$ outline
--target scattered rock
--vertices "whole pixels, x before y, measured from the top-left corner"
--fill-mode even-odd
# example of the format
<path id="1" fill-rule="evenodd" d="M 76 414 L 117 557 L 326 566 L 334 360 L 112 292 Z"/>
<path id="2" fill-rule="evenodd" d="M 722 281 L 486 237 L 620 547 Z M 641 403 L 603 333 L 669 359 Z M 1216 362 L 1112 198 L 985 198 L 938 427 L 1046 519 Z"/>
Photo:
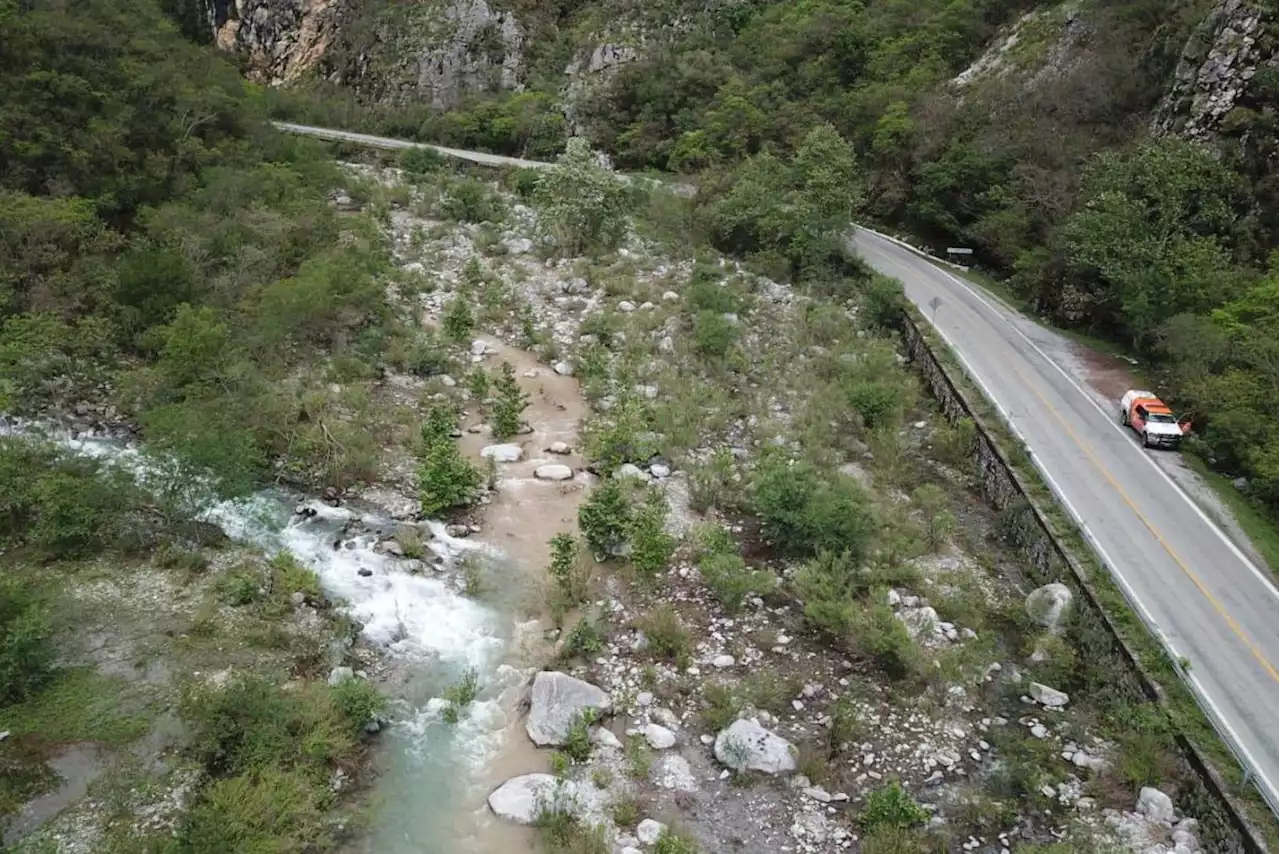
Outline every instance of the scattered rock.
<path id="1" fill-rule="evenodd" d="M 714 750 L 715 757 L 723 764 L 739 772 L 755 770 L 770 774 L 776 774 L 796 770 L 796 748 L 791 743 L 763 727 L 755 720 L 743 719 L 736 721 L 717 735 Z"/>
<path id="2" fill-rule="evenodd" d="M 1042 705 L 1051 708 L 1060 708 L 1066 705 L 1070 697 L 1065 693 L 1049 686 L 1033 681 L 1028 687 L 1032 698 Z"/>
<path id="3" fill-rule="evenodd" d="M 712 666 L 718 669 L 723 669 L 735 666 L 736 662 L 734 656 L 723 654 L 715 657 L 712 661 Z"/>
<path id="4" fill-rule="evenodd" d="M 490 458 L 499 463 L 512 463 L 520 461 L 523 457 L 523 450 L 518 444 L 509 443 L 485 446 L 480 452 L 481 458 Z"/>
<path id="5" fill-rule="evenodd" d="M 528 735 L 534 743 L 542 746 L 563 744 L 570 728 L 582 712 L 589 709 L 604 712 L 609 710 L 611 703 L 609 695 L 596 686 L 563 673 L 543 670 L 536 675 L 531 694 L 531 703 L 526 724 Z"/>
<path id="6" fill-rule="evenodd" d="M 666 825 L 653 819 L 644 819 L 637 825 L 636 832 L 636 836 L 643 845 L 653 845 L 657 843 L 666 829 Z"/>
<path id="7" fill-rule="evenodd" d="M 1150 820 L 1157 822 L 1166 822 L 1172 824 L 1175 820 L 1174 806 L 1170 797 L 1159 789 L 1148 787 L 1143 787 L 1137 800 L 1136 811 Z"/>
<path id="8" fill-rule="evenodd" d="M 558 455 L 567 455 L 572 453 L 572 448 L 566 443 L 561 441 L 557 441 L 550 444 L 546 449 L 547 452 Z"/>
<path id="9" fill-rule="evenodd" d="M 554 363 L 552 367 L 555 373 L 561 376 L 572 377 L 574 374 L 573 366 L 570 362 L 562 360 Z"/>
<path id="10" fill-rule="evenodd" d="M 618 303 L 617 307 L 619 311 L 626 313 L 635 311 L 636 305 L 632 302 L 628 300 L 623 300 Z"/>
<path id="11" fill-rule="evenodd" d="M 606 748 L 621 749 L 623 745 L 613 732 L 603 727 L 593 727 L 590 731 L 589 737 L 591 742 L 599 747 Z"/>
<path id="12" fill-rule="evenodd" d="M 671 469 L 665 465 L 658 464 L 656 465 L 650 466 L 649 472 L 653 477 L 661 479 L 668 477 L 671 473 Z"/>
<path id="13" fill-rule="evenodd" d="M 674 746 L 676 742 L 675 734 L 670 730 L 663 726 L 654 723 L 650 723 L 644 727 L 643 734 L 646 740 L 652 748 L 661 750 L 670 748 Z"/>
<path id="14" fill-rule="evenodd" d="M 329 686 L 336 686 L 356 678 L 354 672 L 353 668 L 345 666 L 339 666 L 333 668 L 328 675 L 327 682 Z"/>
<path id="15" fill-rule="evenodd" d="M 491 793 L 487 800 L 494 813 L 503 819 L 524 825 L 533 825 L 541 811 L 549 806 L 559 812 L 577 813 L 581 809 L 579 788 L 571 781 L 559 779 L 547 773 L 531 773 L 509 779 Z"/>
<path id="16" fill-rule="evenodd" d="M 551 463 L 547 463 L 539 466 L 535 470 L 535 477 L 541 480 L 554 481 L 564 481 L 572 479 L 573 475 L 572 469 L 567 465 Z"/>
<path id="17" fill-rule="evenodd" d="M 629 478 L 634 478 L 647 481 L 649 479 L 647 474 L 637 466 L 631 463 L 623 463 L 616 471 L 614 475 L 618 479 Z"/>
<path id="18" fill-rule="evenodd" d="M 1071 591 L 1066 585 L 1055 582 L 1040 587 L 1030 593 L 1025 600 L 1025 608 L 1028 615 L 1038 624 L 1054 632 L 1060 631 L 1069 612 L 1073 597 Z"/>

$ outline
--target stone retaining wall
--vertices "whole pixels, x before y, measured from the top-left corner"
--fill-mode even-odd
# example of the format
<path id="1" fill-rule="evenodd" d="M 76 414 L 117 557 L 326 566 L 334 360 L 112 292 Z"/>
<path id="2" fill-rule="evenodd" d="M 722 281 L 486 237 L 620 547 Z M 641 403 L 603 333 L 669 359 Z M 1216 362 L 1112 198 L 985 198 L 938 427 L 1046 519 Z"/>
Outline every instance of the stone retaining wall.
<path id="1" fill-rule="evenodd" d="M 919 370 L 949 421 L 968 416 L 977 428 L 973 452 L 987 500 L 1005 515 L 1004 520 L 1028 562 L 1028 569 L 1037 584 L 1060 582 L 1071 588 L 1077 604 L 1070 633 L 1083 659 L 1103 668 L 1114 677 L 1113 689 L 1132 701 L 1164 703 L 1160 687 L 1150 679 L 1101 606 L 1084 569 L 1067 552 L 1053 534 L 1047 519 L 993 438 L 989 428 L 930 347 L 910 313 L 904 312 L 902 331 L 908 355 Z M 1193 816 L 1201 823 L 1197 834 L 1205 851 L 1227 854 L 1266 854 L 1267 848 L 1244 819 L 1218 775 L 1197 748 L 1180 733 L 1175 738 L 1181 773 L 1181 787 L 1170 794 L 1185 813 Z"/>

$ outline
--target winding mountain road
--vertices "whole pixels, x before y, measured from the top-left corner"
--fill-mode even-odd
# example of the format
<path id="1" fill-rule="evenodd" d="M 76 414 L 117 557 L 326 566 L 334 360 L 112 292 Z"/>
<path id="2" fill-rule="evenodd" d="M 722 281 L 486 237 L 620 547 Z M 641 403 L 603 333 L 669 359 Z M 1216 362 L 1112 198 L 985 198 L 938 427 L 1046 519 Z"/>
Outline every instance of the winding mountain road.
<path id="1" fill-rule="evenodd" d="M 1073 516 L 1140 616 L 1175 656 L 1189 662 L 1188 682 L 1208 714 L 1254 776 L 1275 810 L 1280 752 L 1280 684 L 1277 673 L 1280 597 L 1275 586 L 1205 514 L 1136 441 L 1134 434 L 1119 425 L 1119 405 L 1106 409 L 1037 343 L 1052 334 L 986 295 L 898 241 L 858 227 L 850 240 L 851 247 L 873 268 L 902 282 L 908 297 L 923 311 L 1025 444 L 1062 503 Z M 450 156 L 486 165 L 543 168 L 546 163 L 303 125 L 275 123 L 284 131 L 390 149 L 428 147 Z"/>
<path id="2" fill-rule="evenodd" d="M 1280 723 L 1277 665 L 1280 598 L 1274 585 L 1170 478 L 1140 445 L 1133 432 L 1119 426 L 1119 401 L 1107 411 L 1035 342 L 1047 332 L 901 243 L 859 227 L 850 242 L 855 250 L 874 270 L 903 282 L 907 296 L 922 310 L 1023 441 L 1066 509 L 1080 522 L 1093 546 L 1148 626 L 1161 637 L 1173 655 L 1189 661 L 1188 680 L 1203 706 L 1255 775 L 1274 807 L 1280 754 L 1277 735 Z"/>

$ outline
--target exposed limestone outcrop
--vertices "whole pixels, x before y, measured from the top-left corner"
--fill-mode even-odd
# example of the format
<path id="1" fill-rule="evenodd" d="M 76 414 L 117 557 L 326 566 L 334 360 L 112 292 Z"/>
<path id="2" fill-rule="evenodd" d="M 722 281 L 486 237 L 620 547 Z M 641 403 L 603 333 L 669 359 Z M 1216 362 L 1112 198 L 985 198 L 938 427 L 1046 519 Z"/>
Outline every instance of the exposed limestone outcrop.
<path id="1" fill-rule="evenodd" d="M 243 56 L 247 61 L 247 74 L 252 79 L 275 85 L 292 83 L 315 65 L 352 15 L 356 5 L 354 0 L 211 0 L 211 22 L 215 41 L 220 49 Z"/>
<path id="2" fill-rule="evenodd" d="M 1234 110 L 1248 97 L 1251 81 L 1266 68 L 1274 76 L 1277 65 L 1275 46 L 1276 8 L 1243 0 L 1224 0 L 1212 9 L 1188 41 L 1182 53 L 1168 91 L 1161 103 L 1152 122 L 1153 132 L 1165 134 L 1175 133 L 1190 139 L 1211 140 L 1218 135 Z"/>

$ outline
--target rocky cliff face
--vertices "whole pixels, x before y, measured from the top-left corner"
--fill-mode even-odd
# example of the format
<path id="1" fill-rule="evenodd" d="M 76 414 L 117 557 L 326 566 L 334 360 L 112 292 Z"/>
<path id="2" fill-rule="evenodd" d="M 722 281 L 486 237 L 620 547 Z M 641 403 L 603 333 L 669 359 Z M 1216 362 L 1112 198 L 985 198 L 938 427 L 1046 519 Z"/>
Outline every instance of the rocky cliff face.
<path id="1" fill-rule="evenodd" d="M 323 77 L 371 100 L 428 102 L 437 109 L 447 109 L 472 94 L 520 88 L 526 32 L 513 12 L 496 9 L 484 0 L 424 0 L 420 2 L 390 2 L 386 0 L 212 0 L 211 22 L 218 47 L 245 57 L 249 77 L 273 85 L 291 84 L 313 69 Z"/>
<path id="2" fill-rule="evenodd" d="M 1274 5 L 1262 6 L 1248 0 L 1225 0 L 1214 7 L 1187 43 L 1177 65 L 1171 85 L 1154 118 L 1152 128 L 1156 133 L 1176 133 L 1191 139 L 1215 141 L 1242 117 L 1236 111 L 1275 105 L 1276 47 L 1276 9 Z"/>
<path id="3" fill-rule="evenodd" d="M 314 66 L 324 54 L 335 36 L 350 19 L 356 5 L 354 0 L 211 0 L 211 23 L 216 44 L 223 50 L 244 56 L 250 79 L 275 85 L 292 83 Z"/>

